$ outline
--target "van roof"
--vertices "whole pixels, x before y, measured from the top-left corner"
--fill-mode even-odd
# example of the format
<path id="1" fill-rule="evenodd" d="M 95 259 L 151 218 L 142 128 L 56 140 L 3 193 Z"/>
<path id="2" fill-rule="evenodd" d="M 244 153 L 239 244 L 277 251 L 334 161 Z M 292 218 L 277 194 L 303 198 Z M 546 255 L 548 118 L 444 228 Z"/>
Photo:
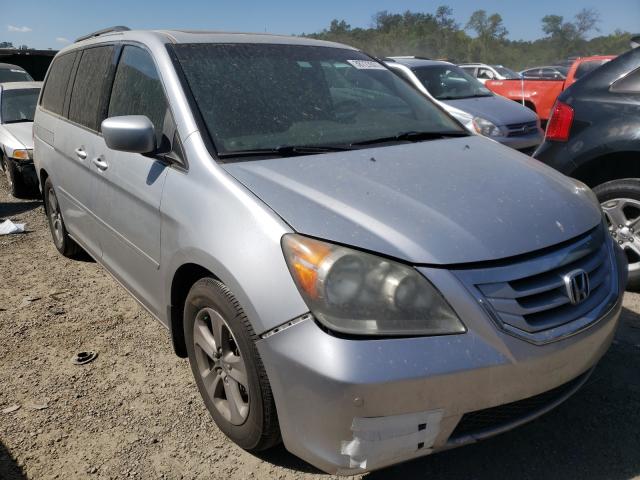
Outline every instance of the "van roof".
<path id="1" fill-rule="evenodd" d="M 259 33 L 183 30 L 125 30 L 120 28 L 112 30 L 108 29 L 82 37 L 76 42 L 65 48 L 60 52 L 74 49 L 79 46 L 116 40 L 133 40 L 143 42 L 147 41 L 178 44 L 185 43 L 253 43 L 321 46 L 356 50 L 355 48 L 347 45 L 304 37 Z"/>

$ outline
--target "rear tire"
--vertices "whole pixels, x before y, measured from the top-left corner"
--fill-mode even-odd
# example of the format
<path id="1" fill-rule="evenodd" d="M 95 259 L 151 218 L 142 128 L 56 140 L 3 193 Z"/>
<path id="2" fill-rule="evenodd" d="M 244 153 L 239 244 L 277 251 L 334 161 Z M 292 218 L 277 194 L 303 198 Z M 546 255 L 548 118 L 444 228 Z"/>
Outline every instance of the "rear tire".
<path id="1" fill-rule="evenodd" d="M 45 210 L 53 240 L 57 250 L 64 256 L 68 258 L 75 258 L 83 249 L 68 235 L 60 209 L 56 194 L 51 180 L 47 178 L 44 185 L 43 192 Z"/>
<path id="2" fill-rule="evenodd" d="M 629 262 L 628 290 L 636 291 L 640 289 L 640 179 L 620 179 L 607 182 L 597 186 L 593 190 L 601 204 L 611 233 L 615 241 L 623 248 Z"/>
<path id="3" fill-rule="evenodd" d="M 267 376 L 256 347 L 257 336 L 237 301 L 225 285 L 215 279 L 208 277 L 195 282 L 185 300 L 184 317 L 184 330 L 189 361 L 198 389 L 211 416 L 221 431 L 243 449 L 256 452 L 272 447 L 280 442 L 280 432 L 275 405 Z"/>

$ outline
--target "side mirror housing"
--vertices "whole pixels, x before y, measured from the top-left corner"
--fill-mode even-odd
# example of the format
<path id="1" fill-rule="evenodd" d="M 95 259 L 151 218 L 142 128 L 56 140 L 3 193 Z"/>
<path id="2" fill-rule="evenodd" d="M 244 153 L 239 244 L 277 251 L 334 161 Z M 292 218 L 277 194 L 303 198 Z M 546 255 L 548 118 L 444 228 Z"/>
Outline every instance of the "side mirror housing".
<path id="1" fill-rule="evenodd" d="M 142 154 L 146 153 L 150 153 L 156 150 L 156 136 L 154 126 L 147 116 L 140 115 L 130 115 L 126 116 L 121 116 L 111 117 L 104 120 L 101 125 L 102 133 L 107 147 L 113 150 Z"/>

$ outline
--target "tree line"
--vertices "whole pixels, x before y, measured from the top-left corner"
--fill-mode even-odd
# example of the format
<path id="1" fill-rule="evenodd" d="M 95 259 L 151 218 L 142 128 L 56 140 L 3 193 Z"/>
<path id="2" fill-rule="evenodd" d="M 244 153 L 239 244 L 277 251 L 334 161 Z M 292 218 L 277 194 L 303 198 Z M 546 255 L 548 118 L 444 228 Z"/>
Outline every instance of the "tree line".
<path id="1" fill-rule="evenodd" d="M 458 63 L 469 62 L 479 62 L 504 65 L 519 70 L 529 66 L 557 64 L 572 57 L 600 54 L 620 54 L 629 48 L 631 33 L 617 30 L 613 34 L 590 36 L 599 33 L 600 14 L 594 9 L 581 9 L 571 20 L 558 15 L 546 15 L 540 19 L 544 37 L 533 41 L 513 40 L 508 39 L 509 32 L 500 14 L 479 10 L 473 12 L 466 24 L 462 25 L 455 21 L 452 8 L 443 4 L 432 13 L 416 12 L 392 13 L 385 11 L 375 13 L 370 28 L 354 28 L 344 20 L 334 19 L 329 26 L 320 32 L 306 35 L 313 38 L 340 42 L 352 45 L 378 57 L 398 55 L 413 55 L 446 60 Z"/>

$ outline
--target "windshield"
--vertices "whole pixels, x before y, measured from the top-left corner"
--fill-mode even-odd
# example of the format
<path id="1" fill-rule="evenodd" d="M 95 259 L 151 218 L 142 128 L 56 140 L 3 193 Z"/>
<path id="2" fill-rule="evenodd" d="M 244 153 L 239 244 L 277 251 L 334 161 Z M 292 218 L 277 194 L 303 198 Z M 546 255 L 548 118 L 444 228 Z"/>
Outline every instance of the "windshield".
<path id="1" fill-rule="evenodd" d="M 0 68 L 0 83 L 6 82 L 27 81 L 33 81 L 33 78 L 25 71 L 21 69 L 15 68 Z"/>
<path id="2" fill-rule="evenodd" d="M 466 98 L 483 97 L 492 96 L 492 93 L 476 79 L 455 65 L 434 65 L 428 66 L 418 67 L 412 70 L 430 94 L 435 98 L 439 100 L 453 100 Z"/>
<path id="3" fill-rule="evenodd" d="M 37 102 L 40 88 L 33 88 L 31 89 L 14 89 L 4 90 L 0 101 L 1 107 L 0 118 L 3 124 L 22 122 L 32 122 L 34 117 Z"/>
<path id="4" fill-rule="evenodd" d="M 283 149 L 287 147 L 334 146 L 350 147 L 355 144 L 388 137 L 395 137 L 408 132 L 464 132 L 461 126 L 430 101 L 385 67 L 364 54 L 353 50 L 326 47 L 271 44 L 182 44 L 175 46 L 176 54 L 208 131 L 219 154 L 261 149 Z"/>
<path id="5" fill-rule="evenodd" d="M 493 66 L 494 69 L 502 76 L 506 79 L 519 79 L 520 77 L 517 73 L 510 69 L 502 66 Z"/>

